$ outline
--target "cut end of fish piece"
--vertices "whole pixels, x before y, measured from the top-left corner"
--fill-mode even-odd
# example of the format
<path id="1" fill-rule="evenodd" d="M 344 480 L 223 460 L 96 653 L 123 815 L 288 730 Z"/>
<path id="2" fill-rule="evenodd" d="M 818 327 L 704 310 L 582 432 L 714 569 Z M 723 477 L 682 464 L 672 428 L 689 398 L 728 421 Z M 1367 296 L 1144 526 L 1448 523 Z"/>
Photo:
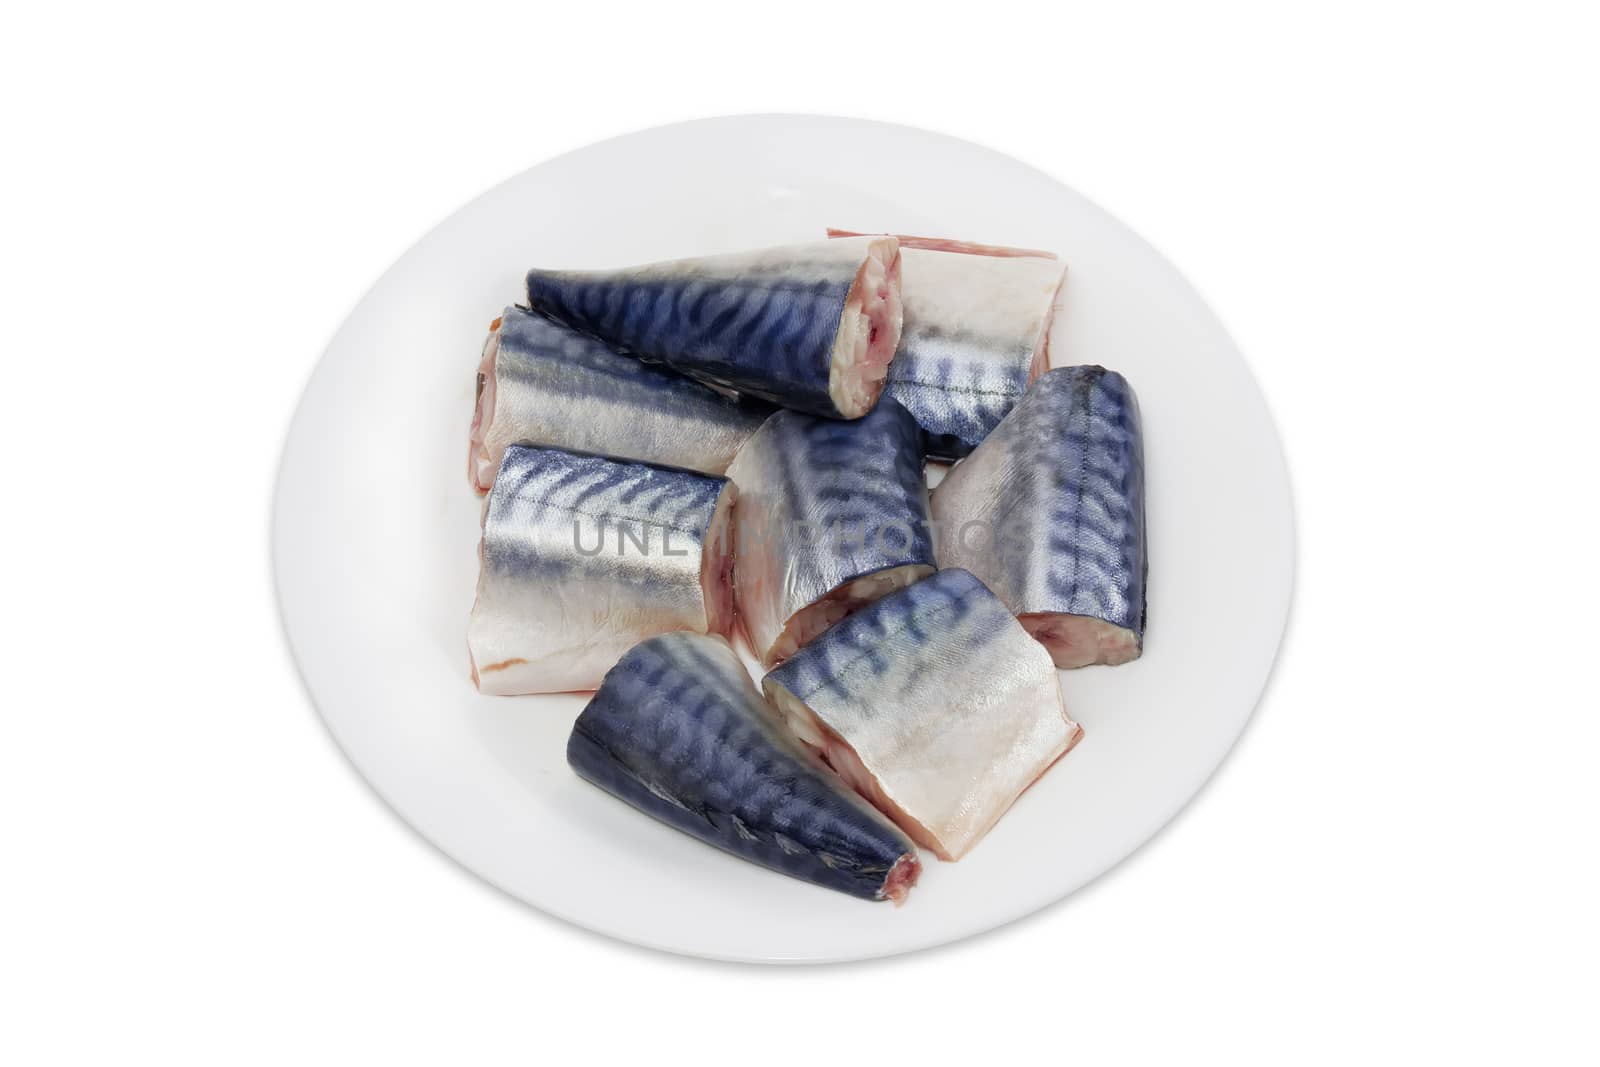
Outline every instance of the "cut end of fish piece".
<path id="1" fill-rule="evenodd" d="M 1028 368 L 1027 383 L 1030 387 L 1040 377 L 1049 370 L 1049 348 L 1050 330 L 1056 308 L 1053 304 L 1048 311 Z"/>
<path id="2" fill-rule="evenodd" d="M 896 907 L 904 904 L 911 890 L 919 879 L 921 872 L 920 859 L 913 853 L 908 853 L 896 861 L 891 868 L 879 893 L 878 898 L 892 901 Z"/>
<path id="3" fill-rule="evenodd" d="M 533 692 L 549 692 L 549 688 L 537 688 L 537 680 L 525 677 L 523 672 L 517 669 L 529 667 L 529 660 L 519 657 L 512 658 L 481 666 L 474 660 L 471 669 L 472 680 L 480 692 L 486 695 L 518 695 Z M 587 691 L 573 687 L 565 691 Z"/>
<path id="4" fill-rule="evenodd" d="M 1049 348 L 1054 319 L 1061 305 L 1061 291 L 1065 283 L 1066 273 L 1064 268 L 1050 297 L 1050 303 L 1044 310 L 1027 375 L 1027 385 L 1030 386 L 1050 369 L 1050 357 Z"/>
<path id="5" fill-rule="evenodd" d="M 856 419 L 870 411 L 883 391 L 891 363 L 899 343 L 903 320 L 900 284 L 901 265 L 898 242 L 892 236 L 870 242 L 867 253 L 847 296 L 833 348 L 829 379 L 829 394 L 841 418 Z"/>
<path id="6" fill-rule="evenodd" d="M 901 236 L 903 323 L 900 344 L 889 370 L 885 393 L 905 405 L 923 429 L 929 454 L 955 459 L 968 455 L 995 427 L 1049 365 L 1050 334 L 1067 268 L 1054 254 L 952 240 Z M 853 237 L 845 231 L 829 230 L 833 238 Z"/>
<path id="7" fill-rule="evenodd" d="M 1139 638 L 1132 630 L 1089 616 L 1053 613 L 1020 614 L 1019 621 L 1030 634 L 1043 645 L 1058 668 L 1074 669 L 1096 664 L 1119 665 L 1137 659 L 1141 651 Z"/>
<path id="8" fill-rule="evenodd" d="M 785 726 L 794 737 L 816 754 L 853 789 L 892 821 L 918 845 L 934 852 L 939 859 L 949 861 L 954 859 L 931 831 L 891 798 L 867 768 L 853 747 L 820 719 L 814 711 L 780 682 L 768 676 L 763 682 L 763 691 L 768 701 L 778 712 Z"/>
<path id="9" fill-rule="evenodd" d="M 1054 260 L 1058 258 L 1057 254 L 1049 251 L 991 245 L 940 238 L 934 238 L 894 234 L 901 247 L 917 249 L 1006 258 L 1040 258 Z M 829 227 L 826 232 L 830 238 L 845 238 L 867 236 L 867 234 Z"/>
<path id="10" fill-rule="evenodd" d="M 910 585 L 933 573 L 934 567 L 924 564 L 909 564 L 878 571 L 855 579 L 840 586 L 812 604 L 793 615 L 772 645 L 764 651 L 758 648 L 764 666 L 770 668 L 782 662 L 845 617 L 895 591 Z M 751 647 L 757 647 L 752 638 Z"/>
<path id="11" fill-rule="evenodd" d="M 1003 602 L 967 570 L 949 569 L 882 599 L 843 620 L 762 680 L 769 708 L 795 739 L 814 752 L 864 799 L 894 822 L 910 839 L 948 861 L 959 860 L 980 842 L 1027 789 L 1077 743 L 1083 731 L 1063 706 L 1058 674 L 1044 648 L 1027 634 Z"/>
<path id="12" fill-rule="evenodd" d="M 702 549 L 702 585 L 706 610 L 706 633 L 728 636 L 735 622 L 733 578 L 734 556 L 732 538 L 732 518 L 738 491 L 735 483 L 728 481 L 722 491 L 705 534 Z"/>
<path id="13" fill-rule="evenodd" d="M 959 532 L 941 540 L 938 551 L 940 565 L 970 570 L 1010 607 L 1061 668 L 1125 663 L 1139 656 L 1144 635 L 1148 562 L 1145 527 L 1143 447 L 1137 401 L 1126 379 L 1097 365 L 1053 369 L 1040 377 L 998 427 L 940 483 L 931 498 L 931 511 L 940 529 Z M 1037 531 L 1029 536 L 1000 535 L 972 540 L 960 532 L 977 525 L 990 531 Z"/>
<path id="14" fill-rule="evenodd" d="M 490 324 L 489 333 L 484 345 L 477 374 L 476 400 L 470 434 L 468 477 L 478 493 L 487 493 L 492 486 L 497 466 L 488 446 L 488 437 L 495 413 L 496 397 L 496 367 L 502 318 L 498 317 Z"/>

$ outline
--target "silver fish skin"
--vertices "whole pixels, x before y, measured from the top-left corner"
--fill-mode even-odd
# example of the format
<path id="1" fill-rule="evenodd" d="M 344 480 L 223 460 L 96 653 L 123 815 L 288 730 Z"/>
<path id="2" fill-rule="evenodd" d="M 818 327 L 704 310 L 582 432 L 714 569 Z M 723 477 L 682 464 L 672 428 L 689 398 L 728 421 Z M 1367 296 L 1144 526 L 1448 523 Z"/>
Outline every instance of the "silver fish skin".
<path id="1" fill-rule="evenodd" d="M 950 569 L 884 597 L 833 626 L 764 678 L 763 691 L 793 732 L 916 841 L 946 860 L 959 860 L 981 840 L 1022 793 L 1077 742 L 1083 731 L 1065 712 L 1052 660 L 997 597 L 966 570 Z"/>
<path id="2" fill-rule="evenodd" d="M 925 432 L 928 456 L 955 460 L 972 452 L 1021 398 L 1031 382 L 1047 369 L 1049 333 L 1067 266 L 1051 253 L 898 235 L 901 247 L 903 326 L 895 358 L 890 365 L 886 393 L 907 408 Z M 857 236 L 846 231 L 830 230 L 830 236 Z"/>
<path id="3" fill-rule="evenodd" d="M 491 326 L 480 363 L 478 393 L 470 441 L 469 478 L 480 493 L 489 490 L 507 445 L 540 445 L 666 465 L 713 474 L 723 474 L 740 446 L 761 424 L 771 409 L 739 401 L 664 368 L 633 359 L 588 336 L 522 309 L 509 307 Z"/>
<path id="4" fill-rule="evenodd" d="M 932 495 L 941 566 L 966 568 L 988 585 L 1050 651 L 1058 667 L 1125 663 L 1141 654 L 1145 628 L 1147 569 L 1143 448 L 1138 403 L 1130 384 L 1120 375 L 1095 365 L 1055 369 L 1041 377 L 995 431 L 969 456 L 954 467 Z"/>
<path id="5" fill-rule="evenodd" d="M 718 637 L 679 632 L 648 639 L 629 651 L 608 674 L 574 725 L 567 751 L 569 764 L 582 777 L 648 815 L 727 852 L 779 872 L 863 899 L 902 902 L 921 872 L 915 845 L 782 729 L 732 648 Z"/>
<path id="6" fill-rule="evenodd" d="M 901 332 L 899 246 L 893 237 L 864 237 L 852 240 L 820 241 L 603 271 L 531 270 L 526 279 L 529 308 L 629 353 L 740 394 L 825 417 L 858 419 L 876 403 Z"/>
<path id="7" fill-rule="evenodd" d="M 507 448 L 484 510 L 478 589 L 467 630 L 475 683 L 483 693 L 506 695 L 593 689 L 623 653 L 642 639 L 670 631 L 726 633 L 733 620 L 729 521 L 736 490 L 726 478 L 557 450 L 514 445 Z"/>
<path id="8" fill-rule="evenodd" d="M 908 413 L 892 399 L 884 399 L 866 416 L 853 422 L 823 419 L 791 411 L 778 411 L 745 443 L 728 472 L 740 490 L 736 513 L 735 596 L 744 630 L 762 664 L 772 666 L 853 609 L 932 572 L 935 566 L 919 429 Z"/>

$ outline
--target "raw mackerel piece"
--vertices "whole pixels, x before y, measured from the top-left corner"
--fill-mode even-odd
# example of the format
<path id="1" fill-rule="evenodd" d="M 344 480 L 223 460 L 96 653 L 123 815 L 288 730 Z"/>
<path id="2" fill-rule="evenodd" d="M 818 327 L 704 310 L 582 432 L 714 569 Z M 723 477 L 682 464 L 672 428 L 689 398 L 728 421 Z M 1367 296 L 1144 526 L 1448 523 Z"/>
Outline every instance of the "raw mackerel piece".
<path id="1" fill-rule="evenodd" d="M 1147 568 L 1143 453 L 1137 400 L 1125 378 L 1096 365 L 1057 369 L 1042 376 L 985 442 L 952 470 L 932 495 L 932 508 L 940 533 L 940 566 L 967 568 L 988 585 L 1047 648 L 1059 667 L 1124 663 L 1140 655 L 1145 626 Z"/>
<path id="2" fill-rule="evenodd" d="M 1049 332 L 1066 267 L 1052 253 L 901 236 L 903 323 L 898 349 L 889 369 L 886 393 L 908 409 L 925 431 L 928 455 L 948 459 L 964 457 L 994 429 L 1035 379 L 1047 369 Z M 845 231 L 829 230 L 831 236 L 854 237 Z"/>
<path id="3" fill-rule="evenodd" d="M 468 628 L 474 680 L 482 692 L 503 695 L 592 689 L 625 651 L 641 639 L 676 630 L 725 634 L 733 622 L 728 523 L 736 491 L 728 479 L 556 450 L 513 445 L 507 449 L 485 507 L 478 590 Z"/>
<path id="4" fill-rule="evenodd" d="M 530 308 L 647 360 L 659 362 L 698 379 L 816 415 L 851 419 L 865 414 L 876 401 L 899 338 L 901 323 L 898 244 L 893 237 L 865 237 L 824 241 L 608 271 L 530 271 L 526 282 Z"/>
<path id="5" fill-rule="evenodd" d="M 718 474 L 724 473 L 741 443 L 755 431 L 769 412 L 735 400 L 673 372 L 623 355 L 590 337 L 523 310 L 509 307 L 491 326 L 479 368 L 477 402 L 472 426 L 469 475 L 479 492 L 488 491 L 508 444 L 531 444 L 595 453 Z"/>
<path id="6" fill-rule="evenodd" d="M 847 422 L 818 418 L 786 410 L 775 413 L 743 447 L 728 472 L 740 490 L 736 513 L 735 595 L 745 631 L 761 663 L 771 667 L 852 610 L 935 570 L 919 429 L 908 413 L 893 400 L 885 400 L 863 419 Z"/>
<path id="7" fill-rule="evenodd" d="M 657 819 L 739 857 L 816 884 L 867 899 L 902 901 L 921 871 L 913 844 L 784 731 L 766 706 L 736 654 L 723 639 L 680 632 L 652 638 L 631 649 L 609 673 L 575 723 L 567 749 L 568 761 L 580 776 Z"/>
<path id="8" fill-rule="evenodd" d="M 986 834 L 1026 788 L 1077 742 L 1082 729 L 1066 716 L 1051 659 L 982 583 L 965 570 L 951 569 L 890 595 L 837 624 L 764 679 L 763 689 L 795 735 L 918 842 L 946 860 L 958 860 Z"/>

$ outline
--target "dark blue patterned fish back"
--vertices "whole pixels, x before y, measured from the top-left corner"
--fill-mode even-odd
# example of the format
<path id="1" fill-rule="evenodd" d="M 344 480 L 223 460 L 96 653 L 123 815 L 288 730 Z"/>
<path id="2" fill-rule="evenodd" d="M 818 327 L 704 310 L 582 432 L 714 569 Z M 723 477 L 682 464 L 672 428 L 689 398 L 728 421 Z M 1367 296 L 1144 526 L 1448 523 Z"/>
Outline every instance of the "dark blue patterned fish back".
<path id="1" fill-rule="evenodd" d="M 878 896 L 894 863 L 915 851 L 907 839 L 780 730 L 732 650 L 718 639 L 677 632 L 648 640 L 632 649 L 607 676 L 573 727 L 567 759 L 580 776 L 654 817 L 719 848 L 785 874 L 871 900 Z"/>
<path id="2" fill-rule="evenodd" d="M 647 360 L 665 363 L 676 370 L 772 402 L 826 416 L 837 415 L 829 391 L 832 348 L 856 269 L 840 269 L 816 280 L 791 278 L 778 271 L 751 272 L 737 277 L 705 276 L 688 271 L 608 275 L 534 270 L 527 275 L 528 302 L 533 309 Z"/>
<path id="3" fill-rule="evenodd" d="M 829 689 L 846 698 L 861 690 L 864 674 L 878 680 L 906 668 L 903 649 L 894 647 L 910 637 L 922 645 L 934 640 L 959 639 L 964 651 L 976 651 L 1017 626 L 1014 618 L 1004 604 L 969 571 L 950 567 L 880 599 L 842 619 L 766 676 L 803 701 L 819 690 Z"/>
<path id="4" fill-rule="evenodd" d="M 518 308 L 509 308 L 503 313 L 499 344 L 502 353 L 513 352 L 522 358 L 502 360 L 502 373 L 538 376 L 528 382 L 546 392 L 569 392 L 587 397 L 613 396 L 663 411 L 726 412 L 730 418 L 739 416 L 740 402 L 661 366 L 632 358 L 593 336 L 562 325 L 542 315 Z"/>
<path id="5" fill-rule="evenodd" d="M 965 456 L 987 437 L 1023 396 L 1028 385 L 1026 368 L 1014 363 L 1001 363 L 972 355 L 964 359 L 931 354 L 942 340 L 933 329 L 922 328 L 916 335 L 902 340 L 901 350 L 890 365 L 885 393 L 905 406 L 924 430 L 926 451 L 929 457 L 954 460 Z M 959 338 L 947 342 L 958 345 Z"/>
<path id="6" fill-rule="evenodd" d="M 509 530 L 537 511 L 557 511 L 617 528 L 634 527 L 676 532 L 685 535 L 679 546 L 701 544 L 728 479 L 639 462 L 618 460 L 558 449 L 513 445 L 506 452 L 487 503 L 486 529 Z M 545 560 L 538 555 L 538 542 L 529 538 L 501 537 L 485 539 L 483 564 L 493 572 L 527 574 L 548 567 L 571 569 L 570 555 Z"/>
<path id="7" fill-rule="evenodd" d="M 840 535 L 838 564 L 853 577 L 894 566 L 935 563 L 928 511 L 921 432 L 914 419 L 896 402 L 885 397 L 863 418 L 849 422 L 786 415 L 783 461 L 784 489 L 795 503 L 794 510 L 825 532 L 833 531 Z"/>
<path id="8" fill-rule="evenodd" d="M 1024 419 L 1017 429 L 1018 441 L 1033 441 L 1044 454 L 1032 470 L 1049 473 L 1051 483 L 1043 498 L 1050 501 L 1050 552 L 1042 610 L 1092 616 L 1143 635 L 1146 611 L 1145 588 L 1148 567 L 1144 507 L 1144 459 L 1138 402 L 1125 377 L 1096 365 L 1056 369 L 1040 378 L 1016 413 Z"/>

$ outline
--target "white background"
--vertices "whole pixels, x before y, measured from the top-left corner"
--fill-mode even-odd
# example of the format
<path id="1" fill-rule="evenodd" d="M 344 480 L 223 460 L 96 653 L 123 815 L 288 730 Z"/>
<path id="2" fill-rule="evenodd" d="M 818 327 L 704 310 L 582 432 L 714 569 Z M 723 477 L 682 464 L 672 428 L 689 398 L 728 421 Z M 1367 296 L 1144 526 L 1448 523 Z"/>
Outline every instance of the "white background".
<path id="1" fill-rule="evenodd" d="M 1600 174 L 1596 34 L 1578 4 L 1097 5 L 656 5 L 647 12 L 524 4 L 401 6 L 30 5 L 0 30 L 0 305 L 5 483 L 4 706 L 0 718 L 0 1062 L 569 1062 L 583 1053 L 633 1060 L 1220 1062 L 1595 1062 L 1600 949 L 1595 653 L 1594 394 L 1600 350 Z M 395 819 L 351 771 L 305 700 L 278 629 L 266 552 L 269 497 L 282 432 L 319 350 L 369 283 L 429 226 L 494 182 L 554 154 L 618 132 L 700 115 L 766 110 L 838 112 L 927 126 L 1020 156 L 1096 200 L 1160 247 L 1212 302 L 1250 359 L 1282 430 L 1296 491 L 1301 555 L 1294 619 L 1256 721 L 1206 792 L 1154 843 L 1069 902 L 984 938 L 907 958 L 838 968 L 762 969 L 678 960 L 584 934 L 515 904 L 452 865 Z"/>

